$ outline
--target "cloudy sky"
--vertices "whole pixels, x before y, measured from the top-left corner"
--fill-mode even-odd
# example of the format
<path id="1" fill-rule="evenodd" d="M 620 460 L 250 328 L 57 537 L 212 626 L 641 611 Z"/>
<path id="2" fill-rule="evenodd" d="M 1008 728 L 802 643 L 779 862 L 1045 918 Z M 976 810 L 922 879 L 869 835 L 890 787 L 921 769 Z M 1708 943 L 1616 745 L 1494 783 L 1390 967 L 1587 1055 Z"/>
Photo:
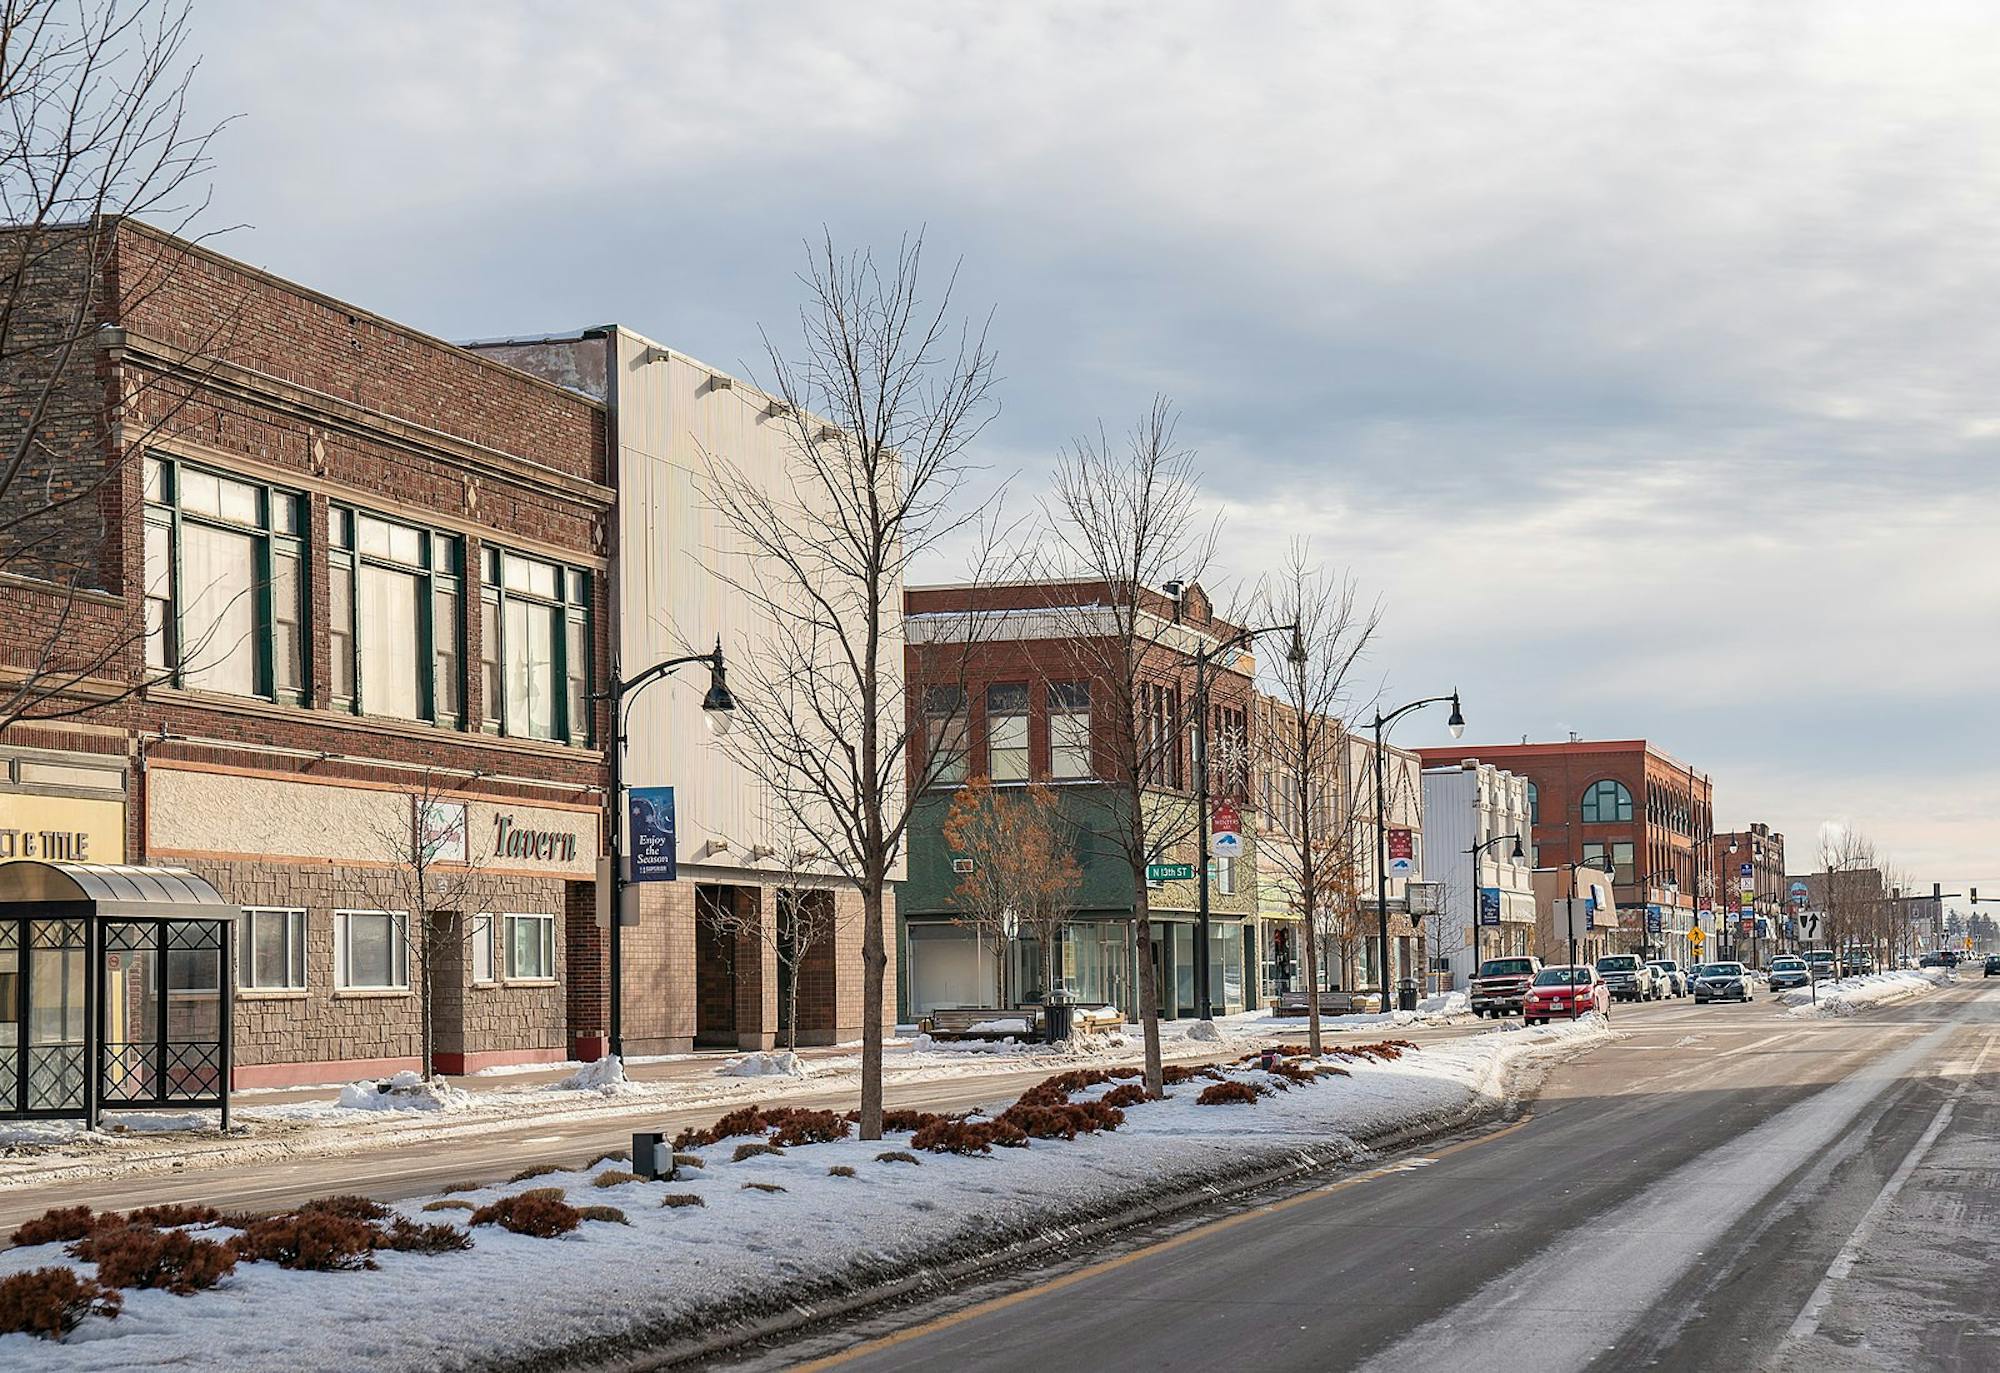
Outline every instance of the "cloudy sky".
<path id="1" fill-rule="evenodd" d="M 450 338 L 490 337 L 618 320 L 722 368 L 756 359 L 758 325 L 786 326 L 805 234 L 882 245 L 921 225 L 938 257 L 963 257 L 962 300 L 995 315 L 1005 403 L 982 456 L 1031 494 L 1066 437 L 1171 395 L 1229 521 L 1223 573 L 1252 578 L 1299 532 L 1383 599 L 1388 618 L 1373 667 L 1395 700 L 1459 686 L 1475 740 L 1644 737 L 1716 776 L 1720 823 L 1772 822 L 1804 853 L 1833 819 L 1866 832 L 1917 880 L 2000 887 L 2000 328 L 2000 16 L 1985 2 L 1544 3 L 695 5 L 197 1 L 203 108 L 240 116 L 218 145 L 214 215 L 225 251 Z M 1443 743 L 1442 721 L 1416 716 L 1398 742 Z"/>

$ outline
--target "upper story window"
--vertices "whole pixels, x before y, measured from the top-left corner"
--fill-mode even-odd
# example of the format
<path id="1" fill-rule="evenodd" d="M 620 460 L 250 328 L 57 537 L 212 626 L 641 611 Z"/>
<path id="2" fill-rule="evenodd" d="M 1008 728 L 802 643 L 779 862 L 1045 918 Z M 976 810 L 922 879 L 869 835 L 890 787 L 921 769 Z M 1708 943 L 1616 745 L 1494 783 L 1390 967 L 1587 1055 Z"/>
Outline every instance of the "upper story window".
<path id="1" fill-rule="evenodd" d="M 987 775 L 993 783 L 1022 782 L 1029 778 L 1028 722 L 1029 695 L 1027 686 L 1019 684 L 996 684 L 988 687 L 986 697 L 988 764 Z"/>
<path id="2" fill-rule="evenodd" d="M 583 571 L 489 546 L 484 552 L 482 670 L 485 687 L 485 730 L 510 736 L 587 744 L 590 737 L 590 641 L 589 575 Z"/>
<path id="3" fill-rule="evenodd" d="M 330 510 L 328 563 L 331 693 L 337 709 L 457 727 L 463 726 L 462 613 L 463 539 L 339 505 Z"/>
<path id="4" fill-rule="evenodd" d="M 305 499 L 298 493 L 216 472 L 156 454 L 144 461 L 144 597 L 147 666 L 178 685 L 297 704 L 303 700 L 304 666 L 302 547 Z"/>
<path id="5" fill-rule="evenodd" d="M 1530 820 L 1531 824 L 1540 824 L 1538 789 L 1531 780 L 1526 787 L 1526 794 Z"/>
<path id="6" fill-rule="evenodd" d="M 1581 803 L 1581 820 L 1585 823 L 1597 823 L 1630 821 L 1633 817 L 1633 798 L 1628 789 L 1614 779 L 1601 779 L 1586 790 Z"/>
<path id="7" fill-rule="evenodd" d="M 958 686 L 931 686 L 924 691 L 927 762 L 933 783 L 940 785 L 959 785 L 967 780 L 969 769 L 969 753 L 967 741 L 966 689 Z"/>
<path id="8" fill-rule="evenodd" d="M 1050 741 L 1050 776 L 1056 779 L 1075 779 L 1093 776 L 1090 687 L 1088 682 L 1055 682 L 1048 685 Z"/>
<path id="9" fill-rule="evenodd" d="M 1150 785 L 1179 789 L 1183 786 L 1180 693 L 1178 686 L 1143 683 L 1139 685 L 1138 762 L 1143 781 Z"/>

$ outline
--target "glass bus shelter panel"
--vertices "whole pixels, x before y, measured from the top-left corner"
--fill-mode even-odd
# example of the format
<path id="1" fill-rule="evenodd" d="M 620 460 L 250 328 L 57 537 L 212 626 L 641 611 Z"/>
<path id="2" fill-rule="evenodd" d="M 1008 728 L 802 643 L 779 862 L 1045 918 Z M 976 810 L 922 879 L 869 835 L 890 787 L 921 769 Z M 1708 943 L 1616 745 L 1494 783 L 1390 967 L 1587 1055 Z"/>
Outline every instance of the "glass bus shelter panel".
<path id="1" fill-rule="evenodd" d="M 27 1045 L 25 1060 L 26 1108 L 30 1111 L 74 1111 L 83 1109 L 87 1076 L 86 925 L 80 919 L 28 920 Z"/>
<path id="2" fill-rule="evenodd" d="M 166 954 L 166 1039 L 164 1047 L 162 1096 L 171 1099 L 215 1098 L 222 1094 L 223 1055 L 222 955 L 227 926 L 211 921 L 168 922 L 164 927 Z"/>
<path id="3" fill-rule="evenodd" d="M 104 927 L 103 1077 L 102 1098 L 106 1103 L 153 1099 L 158 1093 L 161 958 L 158 946 L 160 927 L 157 922 L 107 923 Z"/>
<path id="4" fill-rule="evenodd" d="M 20 1010 L 21 970 L 21 924 L 15 920 L 0 920 L 0 1109 L 13 1109 L 17 1104 L 20 1088 L 21 1014 Z"/>

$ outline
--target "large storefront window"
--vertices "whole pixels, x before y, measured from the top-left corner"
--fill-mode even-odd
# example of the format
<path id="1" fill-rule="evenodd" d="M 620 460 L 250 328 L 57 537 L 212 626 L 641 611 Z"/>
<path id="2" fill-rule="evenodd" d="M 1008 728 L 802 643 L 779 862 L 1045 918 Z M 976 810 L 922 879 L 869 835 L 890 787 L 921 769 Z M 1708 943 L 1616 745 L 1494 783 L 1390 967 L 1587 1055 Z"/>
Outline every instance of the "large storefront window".
<path id="1" fill-rule="evenodd" d="M 304 676 L 303 581 L 300 572 L 303 496 L 274 487 L 238 479 L 159 454 L 145 458 L 144 585 L 147 664 L 181 686 L 298 704 L 302 701 Z"/>
<path id="2" fill-rule="evenodd" d="M 586 572 L 488 547 L 484 555 L 482 669 L 487 689 L 484 726 L 489 732 L 585 745 L 590 739 L 589 682 L 589 578 Z"/>
<path id="3" fill-rule="evenodd" d="M 329 603 L 334 705 L 360 713 L 462 727 L 460 587 L 463 567 L 463 543 L 460 538 L 338 506 L 330 513 Z"/>
<path id="4" fill-rule="evenodd" d="M 1067 991 L 1082 1004 L 1116 1007 L 1132 1018 L 1138 1014 L 1136 997 L 1132 990 L 1133 958 L 1128 922 L 1094 920 L 1075 922 L 1065 927 L 1063 972 Z M 1155 941 L 1165 933 L 1156 927 Z"/>

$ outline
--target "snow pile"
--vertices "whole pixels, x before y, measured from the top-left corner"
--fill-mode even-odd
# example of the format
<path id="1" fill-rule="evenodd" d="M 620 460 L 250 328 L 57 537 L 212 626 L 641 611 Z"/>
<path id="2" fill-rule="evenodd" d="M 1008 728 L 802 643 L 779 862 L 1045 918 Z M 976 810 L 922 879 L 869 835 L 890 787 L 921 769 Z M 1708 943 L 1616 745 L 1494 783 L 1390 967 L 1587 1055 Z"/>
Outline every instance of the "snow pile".
<path id="1" fill-rule="evenodd" d="M 1777 999 L 1788 1008 L 1788 1015 L 1799 1018 L 1822 1018 L 1852 1016 L 1862 1007 L 1899 1000 L 1933 991 L 1954 981 L 1953 976 L 1946 970 L 1898 970 L 1818 983 L 1816 999 L 1812 988 L 1793 989 L 1780 994 Z"/>
<path id="2" fill-rule="evenodd" d="M 157 1290 L 130 1290 L 120 1319 L 91 1318 L 70 1341 L 52 1345 L 22 1334 L 0 1336 L 0 1366 L 109 1372 L 138 1366 L 209 1366 L 293 1372 L 306 1367 L 429 1370 L 542 1360 L 580 1343 L 703 1318 L 719 1303 L 752 1299 L 782 1305 L 807 1284 L 864 1271 L 878 1276 L 976 1248 L 988 1252 L 1071 1220 L 1164 1191 L 1186 1196 L 1218 1181 L 1300 1161 L 1356 1158 L 1356 1139 L 1421 1125 L 1451 1125 L 1472 1105 L 1503 1099 L 1508 1067 L 1530 1056 L 1607 1038 L 1605 1026 L 1584 1023 L 1476 1036 L 1406 1052 L 1392 1061 L 1334 1058 L 1347 1074 L 1296 1086 L 1249 1066 L 1228 1070 L 1233 1080 L 1274 1089 L 1251 1104 L 1197 1106 L 1203 1078 L 1170 1089 L 1169 1099 L 1130 1106 L 1118 1130 L 974 1156 L 922 1153 L 919 1167 L 877 1158 L 909 1144 L 907 1135 L 807 1145 L 734 1162 L 735 1138 L 699 1151 L 708 1164 L 665 1183 L 631 1182 L 597 1189 L 584 1169 L 456 1194 L 478 1205 L 529 1187 L 561 1187 L 573 1201 L 615 1205 L 629 1223 L 589 1222 L 562 1240 L 544 1240 L 479 1226 L 470 1251 L 433 1256 L 383 1251 L 375 1271 L 311 1273 L 246 1262 L 213 1290 L 185 1298 Z M 0 1252 L 0 1275 L 69 1262 L 58 1244 Z M 439 1320 L 470 1291 L 509 1293 L 476 1321 Z M 421 1196 L 399 1207 L 424 1222 L 462 1223 L 463 1212 L 423 1212 Z M 667 1194 L 693 1194 L 702 1205 L 662 1206 Z"/>
<path id="3" fill-rule="evenodd" d="M 1185 1038 L 1190 1041 L 1210 1043 L 1221 1043 L 1225 1037 L 1220 1027 L 1212 1020 L 1197 1020 L 1187 1027 Z"/>
<path id="4" fill-rule="evenodd" d="M 811 1069 L 804 1059 L 794 1051 L 756 1052 L 730 1061 L 717 1071 L 723 1076 L 755 1078 L 762 1077 L 804 1078 L 810 1075 Z"/>
<path id="5" fill-rule="evenodd" d="M 585 1064 L 558 1084 L 558 1089 L 566 1091 L 593 1092 L 606 1096 L 622 1094 L 639 1090 L 627 1077 L 620 1057 L 608 1055 L 595 1061 Z"/>
<path id="6" fill-rule="evenodd" d="M 442 1112 L 462 1110 L 471 1104 L 471 1094 L 438 1080 L 427 1081 L 415 1072 L 406 1070 L 387 1079 L 354 1081 L 342 1089 L 336 1104 L 341 1110 Z"/>

